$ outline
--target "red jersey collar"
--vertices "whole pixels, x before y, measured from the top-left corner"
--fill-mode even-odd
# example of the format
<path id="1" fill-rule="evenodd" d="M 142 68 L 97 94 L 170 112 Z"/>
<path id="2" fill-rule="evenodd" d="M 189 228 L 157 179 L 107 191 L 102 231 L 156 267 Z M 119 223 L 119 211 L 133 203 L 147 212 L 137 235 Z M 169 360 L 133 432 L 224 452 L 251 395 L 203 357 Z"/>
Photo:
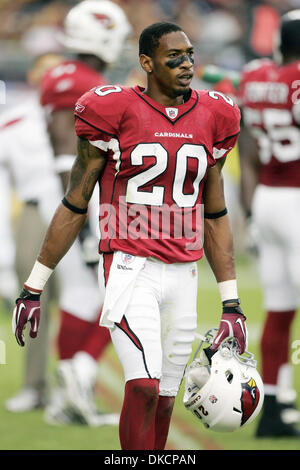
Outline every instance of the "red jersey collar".
<path id="1" fill-rule="evenodd" d="M 185 103 L 175 106 L 166 106 L 159 103 L 143 93 L 145 88 L 138 86 L 131 88 L 142 100 L 154 109 L 164 116 L 167 120 L 173 124 L 176 122 L 187 113 L 191 111 L 195 107 L 198 102 L 199 98 L 197 92 L 191 88 L 191 93 L 189 99 Z"/>

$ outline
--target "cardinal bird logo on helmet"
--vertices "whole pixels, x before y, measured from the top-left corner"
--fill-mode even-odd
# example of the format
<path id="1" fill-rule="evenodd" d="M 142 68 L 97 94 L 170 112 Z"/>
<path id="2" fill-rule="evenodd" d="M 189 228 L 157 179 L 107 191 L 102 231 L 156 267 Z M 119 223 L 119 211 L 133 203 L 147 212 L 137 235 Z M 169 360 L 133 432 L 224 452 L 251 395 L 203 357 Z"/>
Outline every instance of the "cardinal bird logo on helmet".
<path id="1" fill-rule="evenodd" d="M 101 22 L 102 26 L 107 29 L 113 29 L 115 25 L 114 24 L 111 18 L 107 15 L 99 13 L 93 13 L 93 15 L 97 20 Z"/>
<path id="2" fill-rule="evenodd" d="M 256 408 L 259 402 L 260 394 L 259 390 L 255 381 L 252 377 L 247 383 L 242 383 L 241 407 L 242 411 L 242 416 L 241 425 L 245 424 L 251 416 Z"/>

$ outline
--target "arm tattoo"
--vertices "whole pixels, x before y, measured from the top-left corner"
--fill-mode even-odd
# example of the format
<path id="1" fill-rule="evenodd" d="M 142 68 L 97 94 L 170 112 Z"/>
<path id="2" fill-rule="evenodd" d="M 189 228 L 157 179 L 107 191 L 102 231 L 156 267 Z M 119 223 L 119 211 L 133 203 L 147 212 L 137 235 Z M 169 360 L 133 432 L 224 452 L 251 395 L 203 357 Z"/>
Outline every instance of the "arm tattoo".
<path id="1" fill-rule="evenodd" d="M 99 170 L 97 169 L 93 169 L 87 176 L 82 189 L 82 195 L 84 199 L 88 202 L 92 196 L 96 181 L 97 181 L 99 174 Z"/>
<path id="2" fill-rule="evenodd" d="M 85 173 L 85 170 L 87 166 L 87 162 L 89 158 L 89 141 L 82 139 L 78 139 L 78 146 L 77 157 L 73 165 L 70 177 L 68 192 L 72 191 L 78 187 L 82 182 L 83 177 Z"/>
<path id="3" fill-rule="evenodd" d="M 90 202 L 89 201 L 93 193 L 94 187 L 101 172 L 101 165 L 99 165 L 99 168 L 92 167 L 89 171 L 88 166 L 92 160 L 96 160 L 100 161 L 101 157 L 98 152 L 98 149 L 93 149 L 87 139 L 78 138 L 78 144 L 77 157 L 73 165 L 71 173 L 68 187 L 67 194 L 69 194 L 76 190 L 81 188 L 81 195 L 86 202 Z"/>

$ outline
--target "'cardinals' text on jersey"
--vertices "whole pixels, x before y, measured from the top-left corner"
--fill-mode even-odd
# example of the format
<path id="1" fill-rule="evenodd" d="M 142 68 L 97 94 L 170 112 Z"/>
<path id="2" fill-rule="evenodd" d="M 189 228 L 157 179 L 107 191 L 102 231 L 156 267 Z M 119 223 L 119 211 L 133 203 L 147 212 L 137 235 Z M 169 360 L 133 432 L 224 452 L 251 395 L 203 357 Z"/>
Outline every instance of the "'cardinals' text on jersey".
<path id="1" fill-rule="evenodd" d="M 145 95 L 140 87 L 133 88 L 108 85 L 93 89 L 81 97 L 75 106 L 76 130 L 78 136 L 88 139 L 90 143 L 107 153 L 107 163 L 100 180 L 101 195 L 100 216 L 100 228 L 101 232 L 100 251 L 107 252 L 120 250 L 135 255 L 157 258 L 167 263 L 194 261 L 202 257 L 201 204 L 203 187 L 208 168 L 214 166 L 217 159 L 225 157 L 231 148 L 235 145 L 239 130 L 240 112 L 231 99 L 221 93 L 213 91 L 192 91 L 188 101 L 178 106 L 168 107 L 160 104 Z"/>
<path id="2" fill-rule="evenodd" d="M 73 109 L 76 101 L 85 92 L 98 85 L 100 86 L 105 84 L 107 80 L 94 69 L 82 62 L 73 60 L 67 60 L 65 61 L 46 72 L 41 82 L 40 88 L 41 96 L 41 105 L 46 108 L 47 112 L 51 113 L 63 109 Z"/>
<path id="3" fill-rule="evenodd" d="M 279 67 L 271 60 L 264 59 L 251 62 L 245 67 L 240 87 L 240 97 L 243 108 L 244 123 L 250 130 L 257 141 L 258 145 L 261 164 L 259 178 L 260 183 L 269 186 L 294 187 L 300 187 L 300 102 L 299 98 L 300 82 L 300 61 Z"/>

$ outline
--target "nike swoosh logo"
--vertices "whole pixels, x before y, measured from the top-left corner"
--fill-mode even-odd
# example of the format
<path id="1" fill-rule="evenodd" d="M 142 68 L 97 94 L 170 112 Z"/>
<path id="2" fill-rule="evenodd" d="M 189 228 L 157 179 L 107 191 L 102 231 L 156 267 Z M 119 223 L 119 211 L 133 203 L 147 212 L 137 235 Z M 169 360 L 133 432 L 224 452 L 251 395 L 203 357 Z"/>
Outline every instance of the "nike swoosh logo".
<path id="1" fill-rule="evenodd" d="M 235 322 L 235 324 L 239 324 L 243 335 L 244 336 L 244 340 L 246 340 L 246 335 L 243 323 L 241 319 L 239 317 Z"/>
<path id="2" fill-rule="evenodd" d="M 227 324 L 228 328 L 228 335 L 226 335 L 230 337 L 234 336 L 233 333 L 232 324 L 227 320 L 223 320 L 225 319 L 221 320 L 221 324 L 222 322 L 226 324 Z M 221 338 L 224 334 L 224 330 L 223 328 L 219 335 L 215 338 L 214 342 L 217 344 L 218 344 Z M 226 336 L 225 337 L 226 339 Z"/>
<path id="3" fill-rule="evenodd" d="M 30 321 L 33 315 L 36 310 L 39 310 L 40 307 L 34 307 L 31 311 L 28 317 L 28 321 Z M 32 329 L 32 331 L 36 332 L 37 330 L 37 321 L 35 317 L 34 321 L 34 325 Z"/>
<path id="4" fill-rule="evenodd" d="M 17 325 L 18 325 L 21 313 L 23 309 L 26 310 L 26 306 L 23 302 L 19 304 L 19 307 L 17 313 L 17 317 L 16 321 Z"/>

